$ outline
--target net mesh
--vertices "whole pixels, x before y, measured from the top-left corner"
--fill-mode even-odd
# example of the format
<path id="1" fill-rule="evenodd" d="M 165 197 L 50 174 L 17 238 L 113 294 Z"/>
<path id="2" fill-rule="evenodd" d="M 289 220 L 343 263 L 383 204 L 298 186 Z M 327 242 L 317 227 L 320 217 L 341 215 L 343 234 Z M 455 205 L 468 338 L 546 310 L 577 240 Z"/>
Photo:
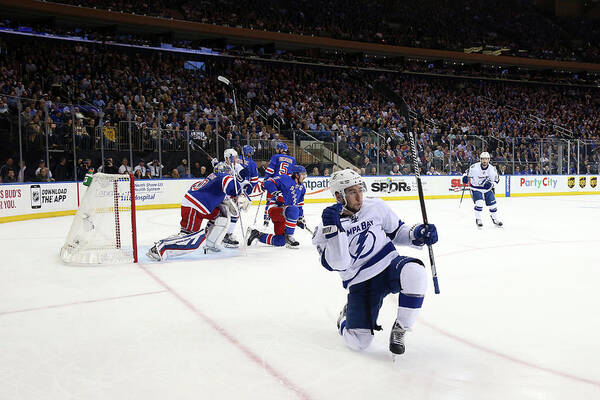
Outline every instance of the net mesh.
<path id="1" fill-rule="evenodd" d="M 134 238 L 131 214 L 132 210 L 130 175 L 93 174 L 92 184 L 86 189 L 64 245 L 60 252 L 63 262 L 77 264 L 113 264 L 134 262 Z"/>

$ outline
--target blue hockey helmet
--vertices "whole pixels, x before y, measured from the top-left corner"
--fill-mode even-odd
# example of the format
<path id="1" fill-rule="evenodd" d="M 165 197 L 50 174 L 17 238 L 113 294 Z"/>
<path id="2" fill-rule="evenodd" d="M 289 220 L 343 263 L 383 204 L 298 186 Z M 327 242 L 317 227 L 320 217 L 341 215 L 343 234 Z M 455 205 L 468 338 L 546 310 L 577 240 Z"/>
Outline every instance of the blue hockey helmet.
<path id="1" fill-rule="evenodd" d="M 286 143 L 284 142 L 277 142 L 276 147 L 277 151 L 278 150 L 288 151 L 288 147 Z"/>
<path id="2" fill-rule="evenodd" d="M 244 156 L 246 156 L 250 157 L 254 154 L 255 150 L 253 146 L 249 145 L 245 145 L 244 147 L 243 145 L 242 152 Z"/>
<path id="3" fill-rule="evenodd" d="M 307 172 L 304 166 L 297 164 L 291 168 L 291 175 L 298 175 L 302 174 L 307 175 Z"/>

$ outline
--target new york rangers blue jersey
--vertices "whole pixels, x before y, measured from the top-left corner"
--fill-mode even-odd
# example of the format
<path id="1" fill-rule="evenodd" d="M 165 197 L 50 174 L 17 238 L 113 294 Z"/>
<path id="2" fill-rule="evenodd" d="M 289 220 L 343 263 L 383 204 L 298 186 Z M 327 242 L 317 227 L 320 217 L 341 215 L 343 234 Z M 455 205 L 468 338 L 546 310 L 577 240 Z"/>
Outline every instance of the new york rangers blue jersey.
<path id="1" fill-rule="evenodd" d="M 361 209 L 351 217 L 341 217 L 341 224 L 345 231 L 329 239 L 325 237 L 322 223 L 316 228 L 313 243 L 319 252 L 322 264 L 326 269 L 339 272 L 345 288 L 372 278 L 387 268 L 392 260 L 399 256 L 394 245 L 407 245 L 413 247 L 411 235 L 412 227 L 404 224 L 389 206 L 382 199 L 366 198 L 363 202 Z"/>
<path id="2" fill-rule="evenodd" d="M 222 203 L 226 195 L 234 197 L 240 194 L 240 185 L 236 183 L 231 175 L 224 173 L 213 173 L 204 179 L 193 184 L 185 195 L 181 205 L 194 208 L 204 214 L 210 214 L 218 205 Z"/>
<path id="3" fill-rule="evenodd" d="M 290 175 L 291 167 L 296 164 L 295 158 L 289 155 L 285 154 L 274 154 L 271 158 L 270 162 L 268 166 L 265 171 L 265 178 L 281 175 Z"/>
<path id="4" fill-rule="evenodd" d="M 270 194 L 277 192 L 281 192 L 281 195 L 274 199 L 276 203 L 288 206 L 294 205 L 299 207 L 301 217 L 303 213 L 304 197 L 306 189 L 303 184 L 299 184 L 292 178 L 287 175 L 280 175 L 278 176 L 272 177 L 265 180 L 264 185 L 265 190 Z"/>
<path id="5" fill-rule="evenodd" d="M 243 167 L 240 172 L 241 178 L 250 182 L 252 188 L 259 182 L 258 175 L 258 170 L 256 162 L 249 157 L 239 156 L 239 162 Z"/>

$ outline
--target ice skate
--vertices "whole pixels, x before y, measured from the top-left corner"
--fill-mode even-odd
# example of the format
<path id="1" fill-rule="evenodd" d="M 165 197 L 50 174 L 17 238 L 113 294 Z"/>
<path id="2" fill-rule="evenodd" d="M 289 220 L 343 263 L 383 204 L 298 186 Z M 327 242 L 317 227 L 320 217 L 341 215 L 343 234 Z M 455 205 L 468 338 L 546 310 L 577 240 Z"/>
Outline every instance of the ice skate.
<path id="1" fill-rule="evenodd" d="M 340 334 L 341 335 L 343 334 L 343 330 L 345 326 L 346 322 L 347 307 L 347 303 L 343 308 L 337 320 L 337 327 Z"/>
<path id="2" fill-rule="evenodd" d="M 162 261 L 162 257 L 161 256 L 157 249 L 156 244 L 154 246 L 150 248 L 146 254 L 148 257 L 153 259 L 157 261 Z"/>
<path id="3" fill-rule="evenodd" d="M 234 237 L 232 233 L 227 233 L 224 237 L 222 243 L 223 241 L 224 246 L 230 248 L 237 248 L 239 245 L 239 241 Z"/>
<path id="4" fill-rule="evenodd" d="M 255 240 L 259 238 L 261 233 L 256 229 L 249 227 L 246 234 L 247 238 L 247 246 L 251 246 L 254 241 Z"/>
<path id="5" fill-rule="evenodd" d="M 285 235 L 285 245 L 287 248 L 298 249 L 299 247 L 299 242 L 291 235 Z"/>
<path id="6" fill-rule="evenodd" d="M 221 248 L 216 246 L 212 246 L 207 244 L 204 248 L 204 254 L 216 253 L 221 252 Z"/>
<path id="7" fill-rule="evenodd" d="M 481 228 L 483 225 L 481 219 L 476 219 L 476 224 L 478 228 Z"/>
<path id="8" fill-rule="evenodd" d="M 494 224 L 498 227 L 502 227 L 503 225 L 502 221 L 499 220 L 499 219 L 492 217 L 491 218 Z"/>
<path id="9" fill-rule="evenodd" d="M 395 321 L 394 325 L 392 328 L 390 336 L 390 341 L 389 348 L 392 353 L 398 355 L 405 353 L 404 337 L 406 330 L 402 327 L 398 321 Z"/>

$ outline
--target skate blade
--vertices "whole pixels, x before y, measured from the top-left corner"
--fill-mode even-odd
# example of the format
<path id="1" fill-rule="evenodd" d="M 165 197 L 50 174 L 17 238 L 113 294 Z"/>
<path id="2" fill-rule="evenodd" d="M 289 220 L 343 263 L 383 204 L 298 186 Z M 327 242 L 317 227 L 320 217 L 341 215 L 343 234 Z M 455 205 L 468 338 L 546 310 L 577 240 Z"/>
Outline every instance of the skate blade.
<path id="1" fill-rule="evenodd" d="M 285 247 L 287 248 L 296 250 L 299 249 L 299 246 L 293 246 L 286 244 Z"/>
<path id="2" fill-rule="evenodd" d="M 238 248 L 239 246 L 239 244 L 230 244 L 224 243 L 224 247 L 229 248 Z"/>
<path id="3" fill-rule="evenodd" d="M 151 259 L 155 261 L 162 261 L 162 259 L 153 254 L 149 252 L 145 254 Z"/>

